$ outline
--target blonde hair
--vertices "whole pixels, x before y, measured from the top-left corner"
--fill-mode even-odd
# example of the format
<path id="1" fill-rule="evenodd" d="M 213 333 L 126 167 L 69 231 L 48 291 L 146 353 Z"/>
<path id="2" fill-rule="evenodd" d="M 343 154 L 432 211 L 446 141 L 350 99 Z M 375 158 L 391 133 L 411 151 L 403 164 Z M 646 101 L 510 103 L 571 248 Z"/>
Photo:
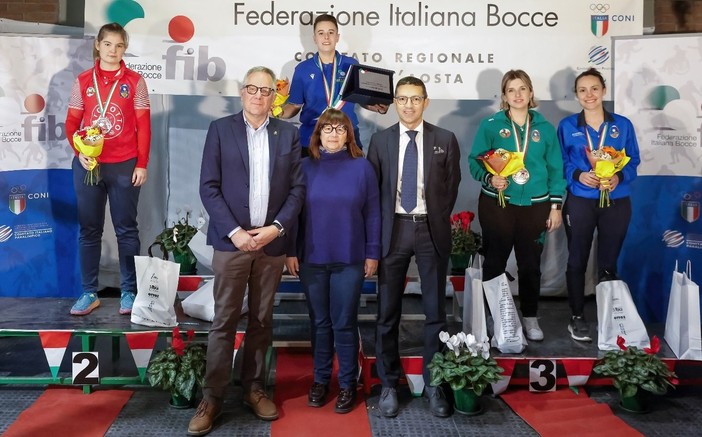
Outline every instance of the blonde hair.
<path id="1" fill-rule="evenodd" d="M 521 79 L 527 87 L 532 94 L 529 103 L 528 108 L 534 108 L 538 106 L 538 103 L 533 95 L 533 87 L 532 82 L 528 74 L 522 70 L 519 69 L 515 70 L 511 70 L 504 74 L 501 84 L 501 90 L 502 96 L 506 96 L 507 86 L 512 80 Z M 503 97 L 501 101 L 500 108 L 504 110 L 508 110 L 509 106 Z"/>

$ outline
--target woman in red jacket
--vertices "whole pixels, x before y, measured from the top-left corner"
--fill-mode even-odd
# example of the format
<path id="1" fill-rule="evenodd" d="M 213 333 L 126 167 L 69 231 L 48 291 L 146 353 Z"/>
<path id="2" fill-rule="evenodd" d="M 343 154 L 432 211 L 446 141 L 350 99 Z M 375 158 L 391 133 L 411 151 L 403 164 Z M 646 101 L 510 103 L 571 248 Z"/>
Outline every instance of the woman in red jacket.
<path id="1" fill-rule="evenodd" d="M 136 276 L 133 257 L 141 251 L 136 217 L 140 187 L 146 182 L 150 143 L 150 106 L 147 85 L 139 74 L 127 68 L 122 58 L 128 45 L 128 34 L 117 22 L 101 26 L 94 45 L 95 66 L 79 75 L 73 86 L 65 125 L 69 140 L 73 146 L 72 136 L 78 129 L 94 126 L 99 127 L 104 139 L 103 151 L 97 158 L 99 176 L 91 181 L 86 178 L 93 165 L 94 160 L 75 149 L 76 156 L 73 162 L 74 185 L 76 193 L 80 228 L 79 245 L 83 293 L 71 309 L 72 315 L 87 315 L 100 304 L 97 296 L 98 276 L 106 201 L 110 200 L 110 211 L 118 244 L 121 284 L 120 314 L 130 314 L 136 290 Z"/>

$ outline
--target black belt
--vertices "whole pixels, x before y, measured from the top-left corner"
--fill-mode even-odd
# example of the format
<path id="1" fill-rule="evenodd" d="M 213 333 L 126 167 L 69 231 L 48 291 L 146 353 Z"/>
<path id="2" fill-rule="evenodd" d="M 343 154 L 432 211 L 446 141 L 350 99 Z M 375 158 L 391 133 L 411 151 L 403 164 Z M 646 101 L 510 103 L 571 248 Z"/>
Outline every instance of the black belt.
<path id="1" fill-rule="evenodd" d="M 424 214 L 401 214 L 397 213 L 396 212 L 395 217 L 402 220 L 407 220 L 415 222 L 415 223 L 420 222 L 427 222 L 428 220 L 428 215 Z"/>

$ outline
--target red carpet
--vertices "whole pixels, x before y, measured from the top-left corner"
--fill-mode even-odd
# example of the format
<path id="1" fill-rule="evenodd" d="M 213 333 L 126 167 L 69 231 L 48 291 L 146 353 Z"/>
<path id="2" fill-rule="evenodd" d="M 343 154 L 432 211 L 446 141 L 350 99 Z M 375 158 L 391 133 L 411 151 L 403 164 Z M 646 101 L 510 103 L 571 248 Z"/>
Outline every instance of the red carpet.
<path id="1" fill-rule="evenodd" d="M 110 390 L 96 391 L 90 394 L 84 394 L 81 388 L 48 388 L 32 405 L 21 413 L 3 435 L 3 437 L 53 437 L 60 436 L 83 437 L 99 437 L 105 434 L 131 396 L 133 392 L 128 390 Z"/>
<path id="2" fill-rule="evenodd" d="M 307 405 L 307 393 L 313 381 L 313 366 L 312 357 L 310 351 L 300 352 L 277 349 L 277 359 L 275 381 L 275 403 L 279 408 L 280 418 L 272 423 L 271 430 L 271 437 L 303 437 L 333 435 L 337 437 L 359 437 L 372 436 L 362 391 L 358 391 L 358 399 L 356 408 L 347 414 L 338 414 L 334 412 L 335 403 L 338 392 L 338 385 L 335 378 L 330 382 L 331 391 L 328 403 L 323 408 L 312 408 Z"/>
<path id="3" fill-rule="evenodd" d="M 510 408 L 543 437 L 561 437 L 565 435 L 590 436 L 616 435 L 618 437 L 639 437 L 643 435 L 614 415 L 608 405 L 598 403 L 589 398 L 584 390 L 580 390 L 579 394 L 569 389 L 564 389 L 553 392 L 541 393 L 533 393 L 526 390 L 509 391 L 500 395 Z"/>

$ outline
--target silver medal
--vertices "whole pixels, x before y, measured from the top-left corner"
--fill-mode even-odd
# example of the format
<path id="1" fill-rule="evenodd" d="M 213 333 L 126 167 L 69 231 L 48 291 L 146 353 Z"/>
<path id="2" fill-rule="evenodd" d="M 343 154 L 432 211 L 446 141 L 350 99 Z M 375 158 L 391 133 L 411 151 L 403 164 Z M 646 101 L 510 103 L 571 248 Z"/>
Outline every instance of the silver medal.
<path id="1" fill-rule="evenodd" d="M 96 120 L 95 124 L 100 128 L 101 132 L 106 134 L 107 133 L 112 129 L 112 123 L 105 117 L 101 117 Z"/>
<path id="2" fill-rule="evenodd" d="M 513 181 L 517 184 L 522 185 L 527 183 L 530 177 L 530 175 L 527 169 L 523 168 L 519 170 L 519 171 L 512 175 L 512 177 Z"/>

